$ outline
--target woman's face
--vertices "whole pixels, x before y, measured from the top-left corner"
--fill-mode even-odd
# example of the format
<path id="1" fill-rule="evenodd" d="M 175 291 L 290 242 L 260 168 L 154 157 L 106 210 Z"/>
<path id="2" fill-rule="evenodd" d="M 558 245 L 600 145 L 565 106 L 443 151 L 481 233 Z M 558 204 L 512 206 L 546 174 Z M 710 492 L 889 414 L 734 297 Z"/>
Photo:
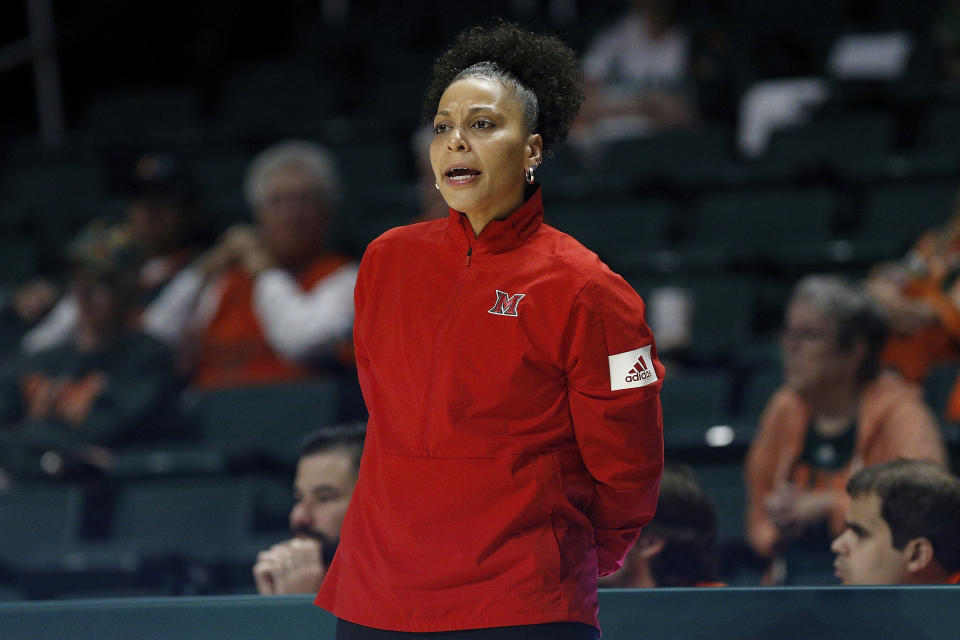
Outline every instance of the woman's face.
<path id="1" fill-rule="evenodd" d="M 505 217 L 522 204 L 525 184 L 524 171 L 541 160 L 542 140 L 539 134 L 530 134 L 524 126 L 522 105 L 512 92 L 498 81 L 476 77 L 467 77 L 452 83 L 441 96 L 434 122 L 434 135 L 430 149 L 431 166 L 442 196 L 450 207 L 484 221 Z"/>
<path id="2" fill-rule="evenodd" d="M 846 350 L 837 345 L 838 327 L 835 321 L 823 315 L 807 301 L 799 299 L 791 303 L 787 311 L 785 326 L 781 337 L 784 360 L 784 377 L 787 385 L 802 396 L 815 398 L 839 385 L 845 385 L 855 380 L 863 357 L 863 350 L 858 344 Z"/>
<path id="3" fill-rule="evenodd" d="M 282 266 L 297 266 L 319 255 L 323 245 L 327 224 L 327 217 L 324 201 L 314 182 L 306 172 L 295 167 L 280 168 L 267 179 L 264 201 L 255 213 L 267 248 L 273 258 Z"/>

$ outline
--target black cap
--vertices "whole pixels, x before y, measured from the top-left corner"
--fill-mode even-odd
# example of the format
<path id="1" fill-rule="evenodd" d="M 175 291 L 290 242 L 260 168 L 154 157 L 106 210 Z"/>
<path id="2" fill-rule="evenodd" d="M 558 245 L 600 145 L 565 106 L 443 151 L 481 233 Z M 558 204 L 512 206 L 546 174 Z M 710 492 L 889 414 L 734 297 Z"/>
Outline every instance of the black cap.
<path id="1" fill-rule="evenodd" d="M 198 190 L 194 179 L 185 169 L 181 160 L 172 154 L 152 152 L 141 156 L 134 162 L 129 184 L 133 197 L 171 202 L 183 206 L 194 205 L 198 196 Z"/>

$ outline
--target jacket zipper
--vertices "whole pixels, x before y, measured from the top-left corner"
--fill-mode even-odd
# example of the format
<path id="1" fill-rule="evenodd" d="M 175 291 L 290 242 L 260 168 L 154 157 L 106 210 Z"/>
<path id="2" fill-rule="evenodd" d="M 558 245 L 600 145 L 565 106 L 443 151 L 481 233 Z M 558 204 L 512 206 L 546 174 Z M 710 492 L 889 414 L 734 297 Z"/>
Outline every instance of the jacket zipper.
<path id="1" fill-rule="evenodd" d="M 447 307 L 443 324 L 438 331 L 436 341 L 437 347 L 434 352 L 432 373 L 428 387 L 427 398 L 426 419 L 424 427 L 422 446 L 425 455 L 429 458 L 431 453 L 430 442 L 432 413 L 431 408 L 433 400 L 435 382 L 438 364 L 443 361 L 440 355 L 440 350 L 444 343 L 454 309 L 468 274 L 466 270 L 471 266 L 472 254 L 472 244 L 467 234 L 467 242 L 468 246 L 464 270 L 459 277 Z"/>

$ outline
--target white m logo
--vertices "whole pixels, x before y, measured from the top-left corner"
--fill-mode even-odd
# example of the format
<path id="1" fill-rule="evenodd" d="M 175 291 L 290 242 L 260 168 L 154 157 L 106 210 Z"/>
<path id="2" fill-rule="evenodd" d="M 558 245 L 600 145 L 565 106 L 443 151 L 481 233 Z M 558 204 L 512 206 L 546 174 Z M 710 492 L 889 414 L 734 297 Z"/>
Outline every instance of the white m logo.
<path id="1" fill-rule="evenodd" d="M 525 296 L 525 294 L 515 294 L 511 296 L 507 293 L 496 289 L 497 300 L 493 306 L 488 312 L 495 315 L 510 316 L 517 317 L 517 308 L 519 303 Z"/>

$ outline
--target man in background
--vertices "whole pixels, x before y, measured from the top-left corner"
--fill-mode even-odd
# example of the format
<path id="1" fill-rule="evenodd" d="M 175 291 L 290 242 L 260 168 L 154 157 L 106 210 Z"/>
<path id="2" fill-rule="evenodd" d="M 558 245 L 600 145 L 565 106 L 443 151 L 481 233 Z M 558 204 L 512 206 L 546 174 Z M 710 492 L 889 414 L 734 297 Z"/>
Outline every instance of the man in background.
<path id="1" fill-rule="evenodd" d="M 316 431 L 308 436 L 301 447 L 294 484 L 294 504 L 290 514 L 291 538 L 259 553 L 253 572 L 258 592 L 264 595 L 273 595 L 317 592 L 335 551 L 344 517 L 357 480 L 365 433 L 365 424 L 355 423 L 324 428 Z"/>
<path id="2" fill-rule="evenodd" d="M 852 499 L 846 517 L 846 530 L 832 542 L 831 548 L 837 557 L 835 563 L 836 573 L 844 585 L 960 584 L 960 481 L 942 466 L 927 462 L 899 459 L 863 469 L 850 478 L 846 489 Z"/>
<path id="3" fill-rule="evenodd" d="M 723 586 L 717 579 L 717 560 L 716 547 L 717 525 L 715 511 L 696 480 L 692 470 L 685 465 L 667 464 L 663 472 L 656 514 L 653 519 L 643 530 L 637 542 L 628 554 L 622 568 L 601 581 L 601 586 L 611 588 L 633 588 Z"/>

